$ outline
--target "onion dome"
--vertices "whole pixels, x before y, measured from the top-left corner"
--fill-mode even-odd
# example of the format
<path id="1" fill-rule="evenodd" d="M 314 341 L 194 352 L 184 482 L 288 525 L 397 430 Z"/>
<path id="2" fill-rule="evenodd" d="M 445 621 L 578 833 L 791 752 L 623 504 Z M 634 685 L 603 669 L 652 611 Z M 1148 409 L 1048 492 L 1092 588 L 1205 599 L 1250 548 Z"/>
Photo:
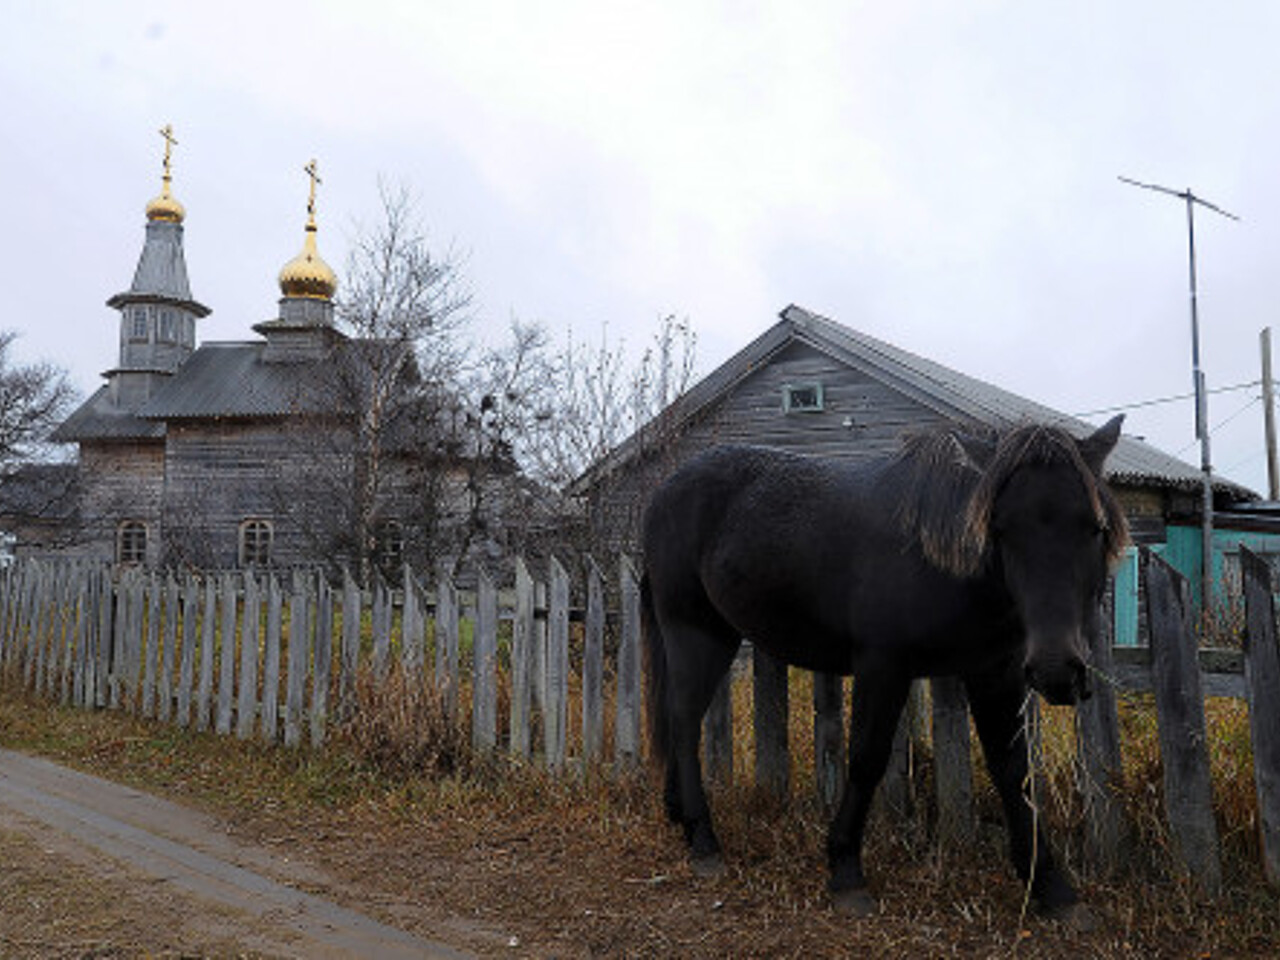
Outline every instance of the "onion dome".
<path id="1" fill-rule="evenodd" d="M 331 300 L 337 288 L 337 276 L 319 254 L 316 241 L 315 198 L 315 189 L 320 180 L 317 172 L 316 161 L 312 160 L 304 169 L 311 178 L 311 183 L 308 207 L 308 219 L 305 230 L 304 245 L 300 253 L 284 265 L 279 274 L 279 283 L 282 294 L 286 297 L 300 297 L 324 300 Z"/>
<path id="2" fill-rule="evenodd" d="M 161 194 L 150 201 L 145 208 L 148 221 L 156 221 L 182 223 L 185 217 L 185 207 L 171 194 L 171 149 L 177 142 L 173 135 L 172 125 L 168 124 L 159 131 L 165 140 L 165 151 L 163 163 L 162 188 Z"/>

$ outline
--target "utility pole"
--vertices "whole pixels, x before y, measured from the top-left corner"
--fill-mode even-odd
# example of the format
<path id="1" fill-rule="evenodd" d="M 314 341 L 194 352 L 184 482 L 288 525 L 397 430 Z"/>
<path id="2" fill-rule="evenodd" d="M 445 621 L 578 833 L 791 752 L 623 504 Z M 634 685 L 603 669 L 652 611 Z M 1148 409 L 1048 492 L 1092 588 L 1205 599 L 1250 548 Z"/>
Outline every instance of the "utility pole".
<path id="1" fill-rule="evenodd" d="M 1277 458 L 1274 400 L 1274 389 L 1272 372 L 1271 327 L 1265 327 L 1260 334 L 1262 390 L 1264 413 L 1264 421 L 1268 476 L 1268 498 L 1273 501 L 1280 500 L 1280 463 Z"/>
<path id="2" fill-rule="evenodd" d="M 1213 594 L 1212 553 L 1213 506 L 1212 493 L 1212 474 L 1206 388 L 1200 361 L 1200 354 L 1194 230 L 1194 211 L 1196 204 L 1237 222 L 1240 218 L 1195 195 L 1190 188 L 1182 191 L 1134 180 L 1121 176 L 1120 181 L 1137 187 L 1162 193 L 1182 200 L 1186 203 L 1189 249 L 1189 279 L 1193 376 L 1196 408 L 1195 415 L 1196 434 L 1201 446 L 1202 496 L 1201 592 L 1202 614 L 1208 614 Z"/>

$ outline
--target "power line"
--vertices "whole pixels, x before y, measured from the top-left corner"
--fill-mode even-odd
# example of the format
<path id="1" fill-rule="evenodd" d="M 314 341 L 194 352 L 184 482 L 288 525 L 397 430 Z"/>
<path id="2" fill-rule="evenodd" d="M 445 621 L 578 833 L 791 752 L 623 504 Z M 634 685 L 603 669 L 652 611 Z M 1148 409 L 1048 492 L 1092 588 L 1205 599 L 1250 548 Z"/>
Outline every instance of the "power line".
<path id="1" fill-rule="evenodd" d="M 1153 406 L 1166 404 L 1195 398 L 1195 393 L 1185 393 L 1129 403 L 1073 414 L 1077 418 L 1085 418 L 1110 413 L 1123 412 Z M 1210 395 L 1247 389 L 1261 385 L 1261 379 L 1250 382 L 1215 388 L 1207 391 Z"/>

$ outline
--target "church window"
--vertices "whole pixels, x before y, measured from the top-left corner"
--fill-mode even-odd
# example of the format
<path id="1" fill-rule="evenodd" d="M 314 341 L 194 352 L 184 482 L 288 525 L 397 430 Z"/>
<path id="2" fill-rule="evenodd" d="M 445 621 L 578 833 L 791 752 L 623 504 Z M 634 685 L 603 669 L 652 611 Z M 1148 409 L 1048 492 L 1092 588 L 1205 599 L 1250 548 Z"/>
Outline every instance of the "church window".
<path id="1" fill-rule="evenodd" d="M 177 327 L 176 318 L 173 310 L 166 308 L 161 311 L 160 316 L 158 339 L 163 342 L 176 342 L 177 338 Z"/>
<path id="2" fill-rule="evenodd" d="M 121 523 L 117 536 L 117 562 L 124 564 L 142 564 L 146 562 L 148 532 L 145 524 L 139 521 L 131 521 Z"/>
<path id="3" fill-rule="evenodd" d="M 391 579 L 398 577 L 404 562 L 404 535 L 402 525 L 396 520 L 384 520 L 377 523 L 374 530 L 374 560 L 377 567 L 384 577 Z"/>
<path id="4" fill-rule="evenodd" d="M 130 339 L 134 341 L 147 341 L 149 337 L 149 319 L 146 307 L 136 307 L 131 310 L 130 323 Z"/>
<path id="5" fill-rule="evenodd" d="M 239 561 L 241 566 L 264 566 L 269 565 L 273 535 L 272 524 L 267 520 L 253 519 L 243 522 L 240 527 L 239 548 Z"/>

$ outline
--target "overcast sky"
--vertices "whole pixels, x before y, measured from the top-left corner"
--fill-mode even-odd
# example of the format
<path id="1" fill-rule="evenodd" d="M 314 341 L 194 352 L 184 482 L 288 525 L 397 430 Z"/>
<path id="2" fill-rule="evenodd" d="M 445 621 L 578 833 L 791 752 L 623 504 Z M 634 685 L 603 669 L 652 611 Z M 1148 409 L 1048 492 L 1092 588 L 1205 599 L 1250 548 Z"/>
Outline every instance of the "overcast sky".
<path id="1" fill-rule="evenodd" d="M 5 0 L 0 45 L 0 261 L 7 326 L 22 331 L 22 355 L 61 363 L 86 394 L 115 360 L 118 317 L 103 301 L 128 287 L 144 237 L 144 204 L 160 190 L 161 125 L 176 127 L 173 192 L 186 208 L 186 255 L 194 296 L 214 311 L 198 328 L 201 339 L 248 339 L 252 324 L 276 315 L 277 270 L 301 248 L 308 159 L 320 161 L 320 252 L 340 273 L 351 237 L 377 219 L 379 178 L 411 188 L 435 246 L 463 253 L 481 328 L 500 332 L 512 317 L 545 322 L 555 333 L 647 340 L 662 314 L 688 315 L 699 335 L 699 369 L 705 373 L 770 325 L 791 302 L 1071 414 L 1185 393 L 1191 390 L 1186 211 L 1179 201 L 1120 184 L 1118 174 L 1192 190 L 1243 219 L 1236 223 L 1203 211 L 1196 219 L 1203 363 L 1211 390 L 1259 380 L 1258 331 L 1280 319 L 1275 285 L 1280 249 L 1280 3 L 1056 2 L 611 3 L 607 2 L 114 3 Z M 1214 466 L 1260 492 L 1267 490 L 1259 387 L 1213 394 Z M 1132 411 L 1125 430 L 1198 464 L 1190 401 Z"/>

